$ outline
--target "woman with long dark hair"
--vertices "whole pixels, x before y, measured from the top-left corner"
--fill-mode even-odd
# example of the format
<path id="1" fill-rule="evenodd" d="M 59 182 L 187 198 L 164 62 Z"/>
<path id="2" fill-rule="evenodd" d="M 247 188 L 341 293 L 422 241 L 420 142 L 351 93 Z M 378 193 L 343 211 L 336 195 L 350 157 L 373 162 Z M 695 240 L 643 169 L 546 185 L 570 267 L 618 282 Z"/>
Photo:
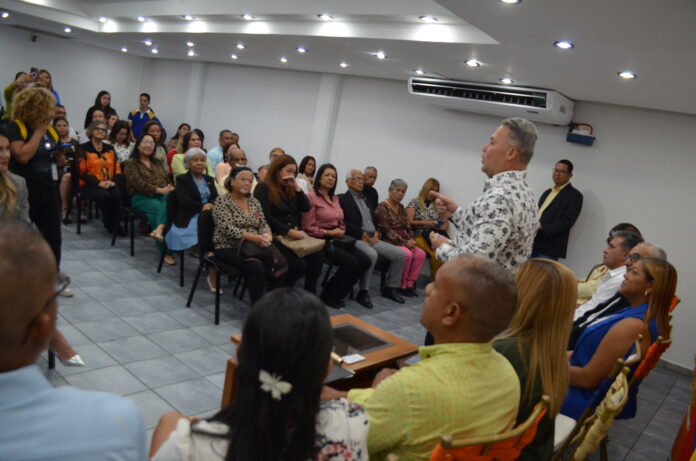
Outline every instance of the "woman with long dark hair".
<path id="1" fill-rule="evenodd" d="M 131 141 L 130 143 L 131 132 L 130 125 L 127 120 L 118 120 L 113 126 L 108 136 L 109 143 L 113 146 L 119 161 L 119 162 L 123 163 L 130 157 L 130 149 Z"/>
<path id="2" fill-rule="evenodd" d="M 345 306 L 343 299 L 360 277 L 371 265 L 370 258 L 355 246 L 355 240 L 351 237 L 345 237 L 345 231 L 344 214 L 335 191 L 337 179 L 337 172 L 333 164 L 324 164 L 319 167 L 313 189 L 307 196 L 313 208 L 302 214 L 302 227 L 310 236 L 327 239 L 327 243 L 324 248 L 326 259 L 339 268 L 334 276 L 328 281 L 321 296 L 323 301 L 332 308 L 340 308 Z M 360 304 L 368 308 L 374 307 L 366 291 L 362 291 L 356 299 Z"/>
<path id="3" fill-rule="evenodd" d="M 176 182 L 178 176 L 185 174 L 189 171 L 184 163 L 184 154 L 190 149 L 195 148 L 200 149 L 205 155 L 205 152 L 202 148 L 202 139 L 195 129 L 184 134 L 180 142 L 177 146 L 176 152 L 171 156 L 170 169 Z M 214 171 L 212 170 L 212 166 L 209 160 L 206 160 L 205 174 L 214 178 Z M 168 160 L 172 153 L 171 150 L 167 155 Z"/>
<path id="4" fill-rule="evenodd" d="M 191 130 L 190 124 L 186 123 L 181 123 L 178 127 L 174 136 L 171 137 L 167 143 L 166 149 L 168 152 L 176 148 L 177 145 L 182 136 L 187 132 Z"/>
<path id="5" fill-rule="evenodd" d="M 304 180 L 307 184 L 309 190 L 313 189 L 314 185 L 314 175 L 316 171 L 316 159 L 312 156 L 305 156 L 301 161 L 298 170 L 299 172 L 297 178 Z"/>
<path id="6" fill-rule="evenodd" d="M 85 117 L 84 128 L 86 129 L 93 120 L 92 115 L 95 110 L 101 110 L 104 114 L 105 120 L 108 120 L 108 117 L 117 112 L 111 107 L 111 96 L 109 92 L 105 90 L 101 90 L 97 95 L 93 106 L 89 108 L 87 112 Z"/>
<path id="7" fill-rule="evenodd" d="M 235 391 L 231 404 L 209 420 L 193 422 L 175 412 L 164 415 L 154 433 L 150 456 L 156 461 L 185 460 L 192 459 L 254 461 L 303 461 L 307 460 L 344 461 L 368 459 L 366 441 L 368 422 L 363 408 L 343 398 L 320 402 L 323 381 L 331 366 L 332 330 L 327 313 L 319 298 L 302 290 L 283 288 L 267 293 L 253 306 L 243 330 L 243 341 L 237 352 L 238 363 Z"/>
<path id="8" fill-rule="evenodd" d="M 265 175 L 265 182 L 260 182 L 254 190 L 254 195 L 262 205 L 264 213 L 274 236 L 282 235 L 294 240 L 300 240 L 306 238 L 301 229 L 301 213 L 311 210 L 311 205 L 307 197 L 295 180 L 297 172 L 297 163 L 291 155 L 280 155 L 274 159 Z M 292 287 L 302 275 L 305 275 L 305 289 L 315 294 L 323 263 L 323 255 L 321 251 L 301 257 L 282 244 L 276 245 L 288 262 L 287 285 Z"/>

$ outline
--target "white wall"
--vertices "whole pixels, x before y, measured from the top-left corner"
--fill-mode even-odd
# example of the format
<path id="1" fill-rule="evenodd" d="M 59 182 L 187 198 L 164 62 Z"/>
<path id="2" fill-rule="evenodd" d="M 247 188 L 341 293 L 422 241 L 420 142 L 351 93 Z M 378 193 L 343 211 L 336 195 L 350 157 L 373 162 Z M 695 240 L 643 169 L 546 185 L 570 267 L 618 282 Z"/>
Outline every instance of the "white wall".
<path id="1" fill-rule="evenodd" d="M 31 43 L 26 33 L 0 28 L 0 40 L 9 46 L 0 47 L 0 81 L 9 83 L 17 70 L 39 65 L 50 69 L 74 124 L 80 124 L 99 89 L 108 89 L 120 114 L 135 106 L 139 91 L 151 92 L 154 107 L 170 134 L 182 120 L 201 127 L 207 134 L 206 146 L 213 147 L 219 130 L 227 127 L 239 133 L 253 167 L 266 162 L 269 149 L 277 144 L 299 158 L 308 152 L 335 164 L 342 179 L 347 168 L 374 165 L 380 169 L 378 188 L 384 198 L 389 180 L 400 176 L 410 184 L 407 200 L 416 194 L 425 178 L 432 175 L 441 181 L 443 192 L 466 204 L 480 193 L 484 178 L 480 170 L 481 149 L 501 118 L 442 110 L 410 99 L 404 82 L 356 77 L 339 77 L 294 71 L 138 58 L 62 40 L 40 37 L 38 43 Z M 559 158 L 569 158 L 577 167 L 573 184 L 585 194 L 585 205 L 572 233 L 567 264 L 581 277 L 599 260 L 608 229 L 619 221 L 631 221 L 641 229 L 647 240 L 665 248 L 681 279 L 677 292 L 684 301 L 676 311 L 674 321 L 674 342 L 665 359 L 691 369 L 696 340 L 689 327 L 696 324 L 696 313 L 691 306 L 696 296 L 696 287 L 688 282 L 696 277 L 693 261 L 695 254 L 688 235 L 696 225 L 692 204 L 696 191 L 692 178 L 696 165 L 692 131 L 696 117 L 671 113 L 579 102 L 575 119 L 593 124 L 598 140 L 591 148 L 565 143 L 565 128 L 541 124 L 536 154 L 529 168 L 529 182 L 538 195 L 550 185 L 551 168 Z M 309 152 L 313 139 L 321 138 L 318 127 L 325 131 L 328 148 L 325 152 Z M 319 123 L 326 113 L 330 123 Z"/>

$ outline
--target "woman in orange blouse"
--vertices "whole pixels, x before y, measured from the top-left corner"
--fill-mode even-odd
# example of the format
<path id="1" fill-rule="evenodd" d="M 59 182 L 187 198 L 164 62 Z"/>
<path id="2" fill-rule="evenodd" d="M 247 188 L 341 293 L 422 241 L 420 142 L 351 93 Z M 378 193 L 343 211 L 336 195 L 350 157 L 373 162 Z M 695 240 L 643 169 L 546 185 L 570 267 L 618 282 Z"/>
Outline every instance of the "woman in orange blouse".
<path id="1" fill-rule="evenodd" d="M 96 201 L 97 205 L 102 213 L 103 223 L 108 232 L 125 235 L 125 230 L 120 228 L 118 218 L 121 205 L 120 191 L 116 184 L 117 177 L 121 175 L 121 168 L 113 146 L 104 142 L 107 132 L 107 123 L 97 121 L 90 124 L 86 131 L 90 141 L 79 146 L 78 157 L 80 176 L 80 188 L 91 198 Z"/>
<path id="2" fill-rule="evenodd" d="M 404 296 L 416 297 L 415 282 L 418 277 L 426 255 L 424 251 L 418 247 L 414 239 L 414 234 L 404 207 L 402 201 L 408 186 L 406 182 L 401 179 L 395 179 L 390 183 L 387 199 L 378 205 L 375 211 L 376 216 L 383 240 L 399 247 L 406 255 L 402 277 L 401 292 Z"/>

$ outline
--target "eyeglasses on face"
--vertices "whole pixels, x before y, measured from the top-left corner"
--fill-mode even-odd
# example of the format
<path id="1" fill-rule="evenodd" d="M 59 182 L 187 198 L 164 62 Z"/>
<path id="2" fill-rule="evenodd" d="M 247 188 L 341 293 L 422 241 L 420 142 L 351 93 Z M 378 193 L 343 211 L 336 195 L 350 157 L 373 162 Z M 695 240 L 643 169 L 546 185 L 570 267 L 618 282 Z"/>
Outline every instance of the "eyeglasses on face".
<path id="1" fill-rule="evenodd" d="M 637 253 L 631 253 L 626 256 L 625 259 L 634 262 L 642 259 L 642 255 L 641 255 Z"/>
<path id="2" fill-rule="evenodd" d="M 51 297 L 46 301 L 40 310 L 33 319 L 29 322 L 26 333 L 22 341 L 22 344 L 27 341 L 32 330 L 38 318 L 52 303 L 55 299 L 65 291 L 70 284 L 71 280 L 67 275 L 58 272 L 56 279 L 56 283 L 55 290 Z"/>
<path id="3" fill-rule="evenodd" d="M 143 141 L 139 144 L 144 145 L 151 146 L 155 145 L 155 142 L 151 141 Z"/>
<path id="4" fill-rule="evenodd" d="M 351 180 L 359 182 L 364 182 L 365 180 L 365 178 L 363 177 L 350 177 L 349 180 Z"/>

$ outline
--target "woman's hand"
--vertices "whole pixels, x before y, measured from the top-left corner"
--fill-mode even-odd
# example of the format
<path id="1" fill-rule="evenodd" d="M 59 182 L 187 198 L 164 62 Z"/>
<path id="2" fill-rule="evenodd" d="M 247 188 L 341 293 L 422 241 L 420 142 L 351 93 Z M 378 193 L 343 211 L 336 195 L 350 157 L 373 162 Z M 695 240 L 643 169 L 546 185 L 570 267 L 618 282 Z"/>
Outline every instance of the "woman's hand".
<path id="1" fill-rule="evenodd" d="M 297 192 L 299 192 L 302 190 L 298 183 L 297 184 L 296 179 L 294 175 L 289 175 L 287 176 L 281 177 L 281 182 L 286 185 L 287 185 L 292 188 Z"/>
<path id="2" fill-rule="evenodd" d="M 412 250 L 416 247 L 416 243 L 413 239 L 409 239 L 406 243 L 406 247 L 410 250 Z"/>
<path id="3" fill-rule="evenodd" d="M 203 211 L 212 210 L 213 206 L 213 204 L 211 203 L 208 203 L 204 204 L 201 211 Z"/>
<path id="4" fill-rule="evenodd" d="M 272 243 L 272 234 L 267 232 L 260 235 L 261 241 L 261 246 L 265 248 L 270 246 Z"/>
<path id="5" fill-rule="evenodd" d="M 330 231 L 333 238 L 335 238 L 339 239 L 344 237 L 345 235 L 345 230 L 339 228 L 335 228 Z"/>
<path id="6" fill-rule="evenodd" d="M 114 184 L 110 181 L 106 180 L 102 181 L 101 180 L 98 184 L 98 187 L 106 189 L 110 188 Z"/>
<path id="7" fill-rule="evenodd" d="M 305 235 L 300 231 L 295 229 L 291 229 L 287 232 L 286 236 L 294 240 L 300 240 L 305 238 Z"/>
<path id="8" fill-rule="evenodd" d="M 424 221 L 426 227 L 427 227 L 431 229 L 435 229 L 438 227 L 436 221 Z"/>
<path id="9" fill-rule="evenodd" d="M 161 194 L 164 195 L 169 193 L 173 191 L 174 189 L 174 187 L 170 185 L 166 185 L 168 186 L 160 187 L 156 188 L 155 191 L 157 194 Z"/>

